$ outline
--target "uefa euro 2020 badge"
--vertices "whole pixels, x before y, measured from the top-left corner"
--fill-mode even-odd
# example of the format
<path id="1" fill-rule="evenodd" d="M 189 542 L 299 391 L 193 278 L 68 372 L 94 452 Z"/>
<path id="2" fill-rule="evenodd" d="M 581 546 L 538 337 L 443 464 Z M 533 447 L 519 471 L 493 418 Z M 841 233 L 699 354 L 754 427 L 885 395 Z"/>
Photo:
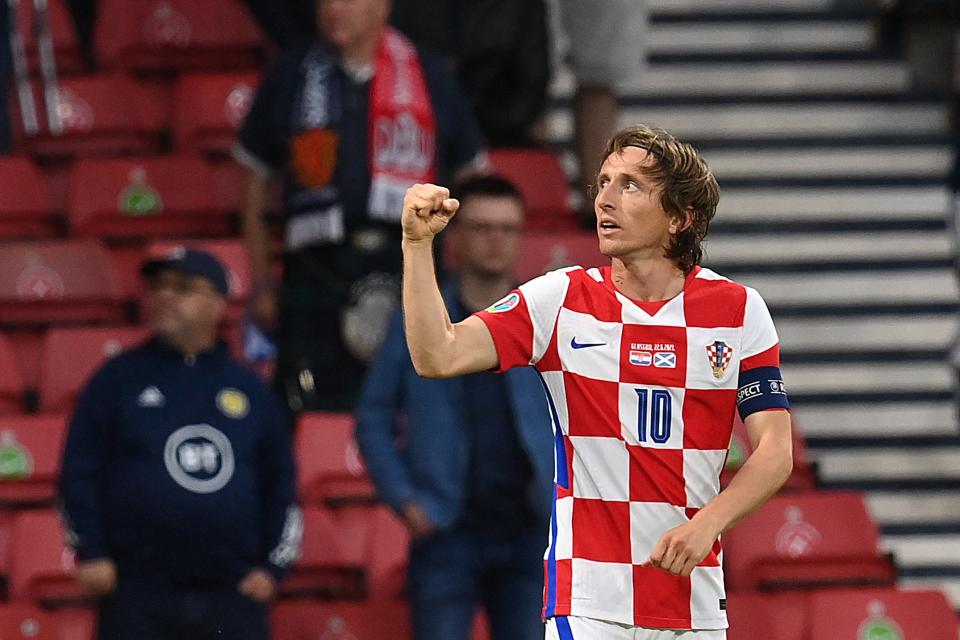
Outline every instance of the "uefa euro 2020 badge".
<path id="1" fill-rule="evenodd" d="M 520 297 L 517 292 L 513 292 L 487 308 L 486 311 L 490 313 L 501 313 L 509 311 L 517 307 L 520 301 Z"/>
<path id="2" fill-rule="evenodd" d="M 886 609 L 882 601 L 875 599 L 870 601 L 867 606 L 868 617 L 860 624 L 857 634 L 857 640 L 904 640 L 904 635 L 900 626 L 892 619 L 886 616 Z"/>
<path id="3" fill-rule="evenodd" d="M 245 418 L 249 411 L 249 401 L 247 396 L 240 390 L 233 388 L 224 388 L 217 394 L 216 401 L 216 405 L 223 415 L 230 418 L 239 420 Z"/>
<path id="4" fill-rule="evenodd" d="M 716 340 L 706 346 L 707 356 L 712 369 L 714 378 L 718 380 L 724 376 L 732 359 L 733 349 L 725 342 L 721 340 Z"/>

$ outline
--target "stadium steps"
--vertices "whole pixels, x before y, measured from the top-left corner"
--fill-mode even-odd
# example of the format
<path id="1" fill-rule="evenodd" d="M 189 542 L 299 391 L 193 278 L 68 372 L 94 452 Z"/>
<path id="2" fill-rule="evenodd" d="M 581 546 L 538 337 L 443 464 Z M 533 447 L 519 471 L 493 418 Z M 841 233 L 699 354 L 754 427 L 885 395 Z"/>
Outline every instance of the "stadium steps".
<path id="1" fill-rule="evenodd" d="M 706 265 L 760 290 L 777 320 L 783 349 L 783 365 L 797 416 L 826 487 L 864 490 L 882 531 L 884 546 L 897 555 L 903 585 L 942 588 L 960 610 L 960 435 L 954 398 L 955 376 L 948 359 L 957 330 L 960 295 L 955 266 L 956 249 L 948 223 L 952 202 L 945 183 L 952 160 L 946 102 L 941 96 L 911 93 L 907 67 L 874 45 L 871 14 L 834 10 L 832 0 L 651 0 L 649 59 L 622 89 L 621 125 L 644 122 L 662 126 L 697 145 L 717 174 L 723 195 L 707 249 Z M 549 133 L 573 176 L 571 95 L 574 87 L 568 72 L 558 74 L 547 119 Z"/>

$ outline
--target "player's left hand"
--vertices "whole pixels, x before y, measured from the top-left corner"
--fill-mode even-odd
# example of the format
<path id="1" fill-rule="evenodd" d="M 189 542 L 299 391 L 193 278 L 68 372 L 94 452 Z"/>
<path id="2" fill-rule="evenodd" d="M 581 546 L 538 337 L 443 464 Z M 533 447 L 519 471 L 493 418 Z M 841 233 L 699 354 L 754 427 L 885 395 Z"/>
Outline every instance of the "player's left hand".
<path id="1" fill-rule="evenodd" d="M 260 603 L 265 603 L 272 599 L 276 591 L 276 583 L 273 577 L 266 571 L 262 569 L 256 568 L 250 571 L 241 582 L 238 587 L 240 593 Z"/>
<path id="2" fill-rule="evenodd" d="M 667 531 L 656 544 L 649 558 L 642 566 L 658 568 L 677 576 L 686 577 L 690 575 L 695 567 L 707 556 L 719 536 L 719 532 L 715 531 L 704 523 L 696 520 L 691 521 Z"/>

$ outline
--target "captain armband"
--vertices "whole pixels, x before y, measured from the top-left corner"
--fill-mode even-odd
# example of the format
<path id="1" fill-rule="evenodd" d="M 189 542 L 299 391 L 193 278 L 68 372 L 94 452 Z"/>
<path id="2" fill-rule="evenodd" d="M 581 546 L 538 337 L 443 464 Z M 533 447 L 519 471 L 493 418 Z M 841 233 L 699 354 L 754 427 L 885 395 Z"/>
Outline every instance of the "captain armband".
<path id="1" fill-rule="evenodd" d="M 779 367 L 759 367 L 740 372 L 737 396 L 737 404 L 741 419 L 745 420 L 750 415 L 757 412 L 770 409 L 790 409 L 785 385 Z"/>

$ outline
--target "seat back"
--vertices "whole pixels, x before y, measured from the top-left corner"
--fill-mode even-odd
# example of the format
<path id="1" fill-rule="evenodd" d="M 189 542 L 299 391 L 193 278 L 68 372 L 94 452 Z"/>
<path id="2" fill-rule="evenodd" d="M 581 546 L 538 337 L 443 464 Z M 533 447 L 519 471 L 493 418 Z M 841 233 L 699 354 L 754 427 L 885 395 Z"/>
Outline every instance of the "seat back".
<path id="1" fill-rule="evenodd" d="M 56 483 L 59 471 L 61 455 L 66 433 L 66 417 L 61 415 L 19 415 L 0 418 L 0 506 L 7 507 L 34 506 L 40 504 L 50 506 L 56 495 Z"/>
<path id="2" fill-rule="evenodd" d="M 22 157 L 9 156 L 0 158 L 0 238 L 21 239 L 55 236 L 59 230 L 56 218 L 52 215 L 47 200 L 41 175 L 36 166 L 29 159 Z"/>
<path id="3" fill-rule="evenodd" d="M 188 74 L 181 77 L 176 87 L 174 109 L 174 138 L 176 147 L 181 151 L 199 151 L 222 156 L 228 154 L 236 139 L 237 130 L 242 125 L 254 98 L 259 79 L 255 73 L 238 72 L 214 74 Z"/>
<path id="4" fill-rule="evenodd" d="M 0 372 L 4 372 L 0 379 L 0 415 L 18 413 L 22 408 L 25 389 L 22 377 L 11 347 L 5 335 L 0 332 Z"/>
<path id="5" fill-rule="evenodd" d="M 730 626 L 728 632 L 728 640 L 807 640 L 808 614 L 808 595 L 804 593 L 777 593 L 733 592 L 727 594 L 727 613 Z"/>
<path id="6" fill-rule="evenodd" d="M 200 157 L 191 155 L 128 159 L 84 159 L 77 162 L 71 172 L 69 192 L 69 221 L 72 232 L 77 235 L 122 239 L 142 239 L 159 236 L 166 237 L 225 235 L 229 232 L 228 211 L 217 194 L 209 167 Z"/>
<path id="7" fill-rule="evenodd" d="M 300 494 L 305 503 L 322 502 L 331 505 L 360 502 L 368 503 L 374 500 L 374 489 L 368 477 L 354 437 L 354 422 L 352 416 L 347 414 L 317 412 L 304 414 L 298 419 L 294 443 Z"/>
<path id="8" fill-rule="evenodd" d="M 493 171 L 512 182 L 518 189 L 523 197 L 527 211 L 527 227 L 539 229 L 573 229 L 576 225 L 569 203 L 570 193 L 569 184 L 558 157 L 553 152 L 543 149 L 493 149 L 488 152 Z"/>
<path id="9" fill-rule="evenodd" d="M 7 640 L 60 640 L 57 623 L 49 613 L 29 603 L 18 602 L 0 603 L 0 638 Z"/>
<path id="10" fill-rule="evenodd" d="M 29 601 L 46 606 L 52 606 L 90 602 L 90 597 L 74 585 L 75 558 L 73 552 L 65 546 L 65 533 L 56 513 L 51 510 L 28 510 L 17 513 L 13 520 L 10 541 L 9 591 L 11 600 Z"/>
<path id="11" fill-rule="evenodd" d="M 810 607 L 811 623 L 810 640 L 835 640 L 839 638 L 945 640 L 956 640 L 958 629 L 958 617 L 942 592 L 936 591 L 899 591 L 895 589 L 862 589 L 858 590 L 832 590 L 812 594 Z"/>
<path id="12" fill-rule="evenodd" d="M 54 323 L 101 322 L 120 322 L 124 315 L 122 292 L 108 253 L 99 242 L 91 240 L 21 242 L 5 244 L 0 254 L 0 325 L 45 325 Z"/>
<path id="13" fill-rule="evenodd" d="M 112 327 L 74 328 L 51 329 L 45 337 L 41 365 L 39 389 L 41 410 L 45 412 L 61 412 L 70 411 L 78 395 L 93 374 L 106 360 L 143 341 L 150 334 L 146 327 L 116 326 Z"/>
<path id="14" fill-rule="evenodd" d="M 773 498 L 723 537 L 723 543 L 727 582 L 731 589 L 748 590 L 758 588 L 789 588 L 852 584 L 892 584 L 897 575 L 889 558 L 879 553 L 879 531 L 867 511 L 862 495 L 857 492 L 804 492 L 781 494 Z"/>
<path id="15" fill-rule="evenodd" d="M 597 236 L 594 232 L 571 231 L 527 231 L 522 238 L 520 255 L 516 269 L 517 280 L 523 282 L 555 269 L 575 265 L 582 265 L 585 269 L 609 264 L 609 259 L 600 254 Z"/>

